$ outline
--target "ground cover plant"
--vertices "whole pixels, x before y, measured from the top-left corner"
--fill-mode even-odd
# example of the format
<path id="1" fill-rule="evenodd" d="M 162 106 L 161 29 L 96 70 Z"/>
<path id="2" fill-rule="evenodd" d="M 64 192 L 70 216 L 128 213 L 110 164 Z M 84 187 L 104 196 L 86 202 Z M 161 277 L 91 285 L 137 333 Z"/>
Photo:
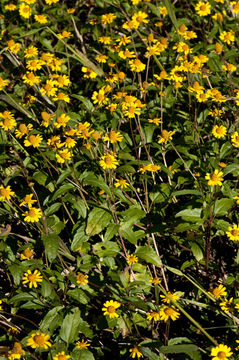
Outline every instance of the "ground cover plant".
<path id="1" fill-rule="evenodd" d="M 222 360 L 239 358 L 239 278 L 237 273 L 239 265 L 238 184 L 239 112 L 238 47 L 239 1 L 219 0 L 204 1 L 108 0 L 71 1 L 57 0 L 1 1 L 0 22 L 0 264 L 0 359 L 33 359 L 65 360 L 122 359 Z"/>

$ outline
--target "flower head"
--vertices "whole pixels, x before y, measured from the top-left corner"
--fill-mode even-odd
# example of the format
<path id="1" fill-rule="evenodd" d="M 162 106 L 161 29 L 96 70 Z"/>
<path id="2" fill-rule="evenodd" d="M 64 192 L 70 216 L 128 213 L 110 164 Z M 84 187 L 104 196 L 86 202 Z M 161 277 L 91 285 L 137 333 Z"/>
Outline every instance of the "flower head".
<path id="1" fill-rule="evenodd" d="M 136 255 L 132 254 L 131 254 L 127 256 L 127 263 L 130 264 L 130 265 L 138 262 L 138 257 Z"/>
<path id="2" fill-rule="evenodd" d="M 179 296 L 175 293 L 174 293 L 169 292 L 167 293 L 176 303 L 179 298 Z M 163 302 L 166 303 L 168 303 L 168 305 L 171 301 L 168 297 L 164 295 L 160 295 L 160 298 L 161 296 Z"/>
<path id="3" fill-rule="evenodd" d="M 206 16 L 211 13 L 211 7 L 210 3 L 206 2 L 207 3 L 200 1 L 199 1 L 195 7 L 195 9 L 197 12 L 199 16 Z"/>
<path id="4" fill-rule="evenodd" d="M 219 286 L 209 291 L 209 295 L 210 293 L 214 298 L 219 299 L 223 296 L 227 296 L 226 288 L 221 284 Z"/>
<path id="5" fill-rule="evenodd" d="M 85 275 L 79 272 L 78 273 L 76 277 L 77 283 L 81 285 L 86 285 L 88 282 L 88 275 Z"/>
<path id="6" fill-rule="evenodd" d="M 113 153 L 105 153 L 101 158 L 100 162 L 100 166 L 104 169 L 116 169 L 116 168 L 119 163 L 117 159 L 115 154 Z"/>
<path id="7" fill-rule="evenodd" d="M 29 247 L 25 249 L 24 250 L 22 254 L 21 252 L 20 259 L 23 260 L 28 260 L 32 258 L 34 254 L 34 250 L 29 248 Z"/>
<path id="8" fill-rule="evenodd" d="M 158 142 L 159 144 L 164 143 L 166 144 L 168 141 L 168 140 L 172 140 L 172 136 L 174 135 L 175 131 L 172 131 L 162 130 L 161 135 L 160 134 Z"/>
<path id="9" fill-rule="evenodd" d="M 114 183 L 115 187 L 119 188 L 118 187 L 122 188 L 121 189 L 121 190 L 126 189 L 129 185 L 126 180 L 121 178 L 122 179 L 115 179 L 115 185 Z"/>
<path id="10" fill-rule="evenodd" d="M 232 145 L 237 148 L 239 148 L 239 134 L 236 130 L 231 136 Z"/>
<path id="11" fill-rule="evenodd" d="M 86 348 L 90 346 L 90 345 L 87 341 L 86 339 L 86 342 L 83 338 L 81 341 L 77 341 L 76 345 L 78 349 L 88 349 Z"/>
<path id="12" fill-rule="evenodd" d="M 160 320 L 167 321 L 169 320 L 167 319 L 172 319 L 173 321 L 177 320 L 177 319 L 180 315 L 180 313 L 176 311 L 174 307 L 166 306 L 164 306 L 160 308 L 159 312 L 160 316 Z"/>
<path id="13" fill-rule="evenodd" d="M 33 274 L 31 271 L 32 270 L 27 270 L 27 271 L 22 278 L 22 283 L 24 284 L 28 284 L 30 289 L 33 287 L 35 287 L 35 288 L 39 285 L 36 283 L 44 281 L 43 280 L 43 277 L 39 271 L 37 270 L 35 270 Z"/>
<path id="14" fill-rule="evenodd" d="M 47 348 L 52 346 L 49 340 L 50 338 L 50 336 L 44 333 L 41 333 L 38 331 L 34 333 L 27 339 L 27 346 L 29 346 L 34 349 L 39 348 L 49 349 Z"/>
<path id="15" fill-rule="evenodd" d="M 225 299 L 224 301 L 219 304 L 222 310 L 227 313 L 231 311 L 233 311 L 233 298 L 232 296 L 229 300 Z"/>
<path id="16" fill-rule="evenodd" d="M 9 187 L 8 185 L 5 189 L 3 186 L 0 186 L 0 201 L 10 200 L 11 196 L 14 196 L 15 194 L 11 189 L 10 185 Z"/>
<path id="17" fill-rule="evenodd" d="M 111 319 L 116 318 L 120 317 L 119 316 L 116 311 L 116 309 L 120 307 L 122 305 L 119 302 L 112 300 L 108 301 L 106 301 L 103 305 L 102 312 L 103 310 L 105 317 L 107 314 L 110 318 Z"/>
<path id="18" fill-rule="evenodd" d="M 160 320 L 160 316 L 158 312 L 152 311 L 147 313 L 146 312 L 147 318 L 147 319 L 151 321 L 151 320 L 158 321 Z"/>
<path id="19" fill-rule="evenodd" d="M 22 214 L 25 216 L 24 221 L 29 222 L 38 222 L 42 215 L 42 211 L 41 210 L 37 208 L 31 207 L 29 210 Z"/>
<path id="20" fill-rule="evenodd" d="M 239 228 L 235 223 L 232 228 L 230 225 L 228 228 L 229 232 L 228 230 L 226 233 L 230 240 L 235 241 L 239 241 Z"/>
<path id="21" fill-rule="evenodd" d="M 65 353 L 66 352 L 62 351 L 58 353 L 53 357 L 53 360 L 66 360 L 70 359 L 70 355 L 65 354 Z"/>
<path id="22" fill-rule="evenodd" d="M 21 355 L 25 355 L 25 352 L 20 342 L 14 342 L 13 348 L 8 352 L 8 358 L 9 360 L 20 359 Z"/>
<path id="23" fill-rule="evenodd" d="M 205 177 L 206 180 L 210 180 L 208 181 L 208 185 L 214 186 L 217 185 L 221 186 L 223 181 L 223 177 L 222 179 L 223 174 L 222 172 L 217 169 L 216 169 L 213 174 L 211 174 L 207 173 Z"/>
<path id="24" fill-rule="evenodd" d="M 139 351 L 139 350 L 137 346 L 135 346 L 129 350 L 131 352 L 130 357 L 135 358 L 137 356 L 138 359 L 144 355 Z"/>
<path id="25" fill-rule="evenodd" d="M 233 354 L 231 351 L 231 348 L 226 345 L 220 344 L 217 346 L 212 348 L 211 351 L 212 360 L 225 360 Z"/>
<path id="26" fill-rule="evenodd" d="M 223 137 L 225 137 L 225 136 L 227 132 L 227 128 L 225 126 L 221 125 L 220 126 L 216 125 L 215 125 L 212 130 L 212 133 L 214 137 L 219 139 Z"/>

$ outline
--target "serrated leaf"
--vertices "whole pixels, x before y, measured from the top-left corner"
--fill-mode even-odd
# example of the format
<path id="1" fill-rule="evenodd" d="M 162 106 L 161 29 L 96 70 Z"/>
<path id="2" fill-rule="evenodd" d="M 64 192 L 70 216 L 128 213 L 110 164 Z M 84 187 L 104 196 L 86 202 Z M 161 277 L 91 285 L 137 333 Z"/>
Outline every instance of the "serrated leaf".
<path id="1" fill-rule="evenodd" d="M 93 236 L 100 233 L 110 222 L 111 218 L 112 220 L 112 215 L 107 211 L 101 208 L 95 208 L 89 213 L 86 230 L 86 234 L 90 236 Z"/>
<path id="2" fill-rule="evenodd" d="M 51 262 L 57 257 L 59 246 L 60 237 L 55 233 L 49 233 L 47 234 L 42 234 L 42 236 L 41 238 L 43 242 L 47 256 L 50 262 Z"/>

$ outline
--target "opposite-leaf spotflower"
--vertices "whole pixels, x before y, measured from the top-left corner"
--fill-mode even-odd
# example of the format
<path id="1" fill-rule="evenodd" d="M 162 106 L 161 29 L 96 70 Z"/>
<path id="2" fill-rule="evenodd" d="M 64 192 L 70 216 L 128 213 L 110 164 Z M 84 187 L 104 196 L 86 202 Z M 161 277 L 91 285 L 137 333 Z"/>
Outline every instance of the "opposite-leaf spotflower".
<path id="1" fill-rule="evenodd" d="M 217 185 L 221 186 L 223 181 L 223 177 L 222 179 L 223 173 L 221 172 L 218 171 L 220 170 L 216 169 L 213 174 L 211 174 L 207 173 L 205 177 L 206 180 L 210 180 L 208 181 L 208 185 L 214 186 Z"/>
<path id="2" fill-rule="evenodd" d="M 235 241 L 239 241 L 239 228 L 235 223 L 232 228 L 230 225 L 228 228 L 229 232 L 228 230 L 226 233 L 230 240 Z"/>
<path id="3" fill-rule="evenodd" d="M 33 274 L 31 271 L 32 270 L 27 270 L 27 271 L 22 278 L 22 283 L 25 284 L 29 283 L 29 288 L 35 287 L 35 289 L 38 285 L 38 282 L 42 282 L 43 281 L 43 277 L 39 271 L 37 270 L 35 270 Z"/>
<path id="4" fill-rule="evenodd" d="M 231 351 L 231 348 L 226 345 L 220 344 L 216 347 L 213 347 L 211 350 L 211 356 L 213 357 L 212 360 L 225 360 L 233 354 Z"/>
<path id="5" fill-rule="evenodd" d="M 30 338 L 27 339 L 27 346 L 29 346 L 34 349 L 39 348 L 49 349 L 47 348 L 50 347 L 51 347 L 51 343 L 49 342 L 50 336 L 44 333 L 41 333 L 37 331 L 38 332 L 33 333 Z"/>
<path id="6" fill-rule="evenodd" d="M 107 315 L 111 318 L 109 319 L 117 318 L 120 316 L 116 313 L 116 309 L 120 307 L 121 305 L 120 303 L 116 301 L 110 300 L 111 301 L 106 301 L 103 305 L 102 311 L 103 311 L 105 316 Z"/>

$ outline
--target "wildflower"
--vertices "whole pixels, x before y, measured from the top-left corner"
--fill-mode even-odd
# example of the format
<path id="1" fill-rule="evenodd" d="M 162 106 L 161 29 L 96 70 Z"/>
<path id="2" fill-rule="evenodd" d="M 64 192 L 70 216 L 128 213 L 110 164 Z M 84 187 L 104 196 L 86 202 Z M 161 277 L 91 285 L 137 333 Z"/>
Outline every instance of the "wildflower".
<path id="1" fill-rule="evenodd" d="M 215 47 L 216 52 L 217 54 L 221 54 L 223 50 L 223 47 L 220 43 L 216 42 Z"/>
<path id="2" fill-rule="evenodd" d="M 56 35 L 61 39 L 64 39 L 69 38 L 73 36 L 72 33 L 65 30 L 63 31 L 61 31 L 63 32 Z"/>
<path id="3" fill-rule="evenodd" d="M 135 51 L 131 51 L 126 48 L 125 50 L 122 50 L 118 52 L 118 56 L 123 59 L 131 58 L 135 58 L 136 56 L 134 52 Z"/>
<path id="4" fill-rule="evenodd" d="M 37 331 L 31 335 L 30 338 L 27 339 L 27 346 L 29 346 L 34 349 L 38 348 L 42 348 L 47 349 L 52 346 L 49 340 L 50 338 L 50 336 L 44 333 L 39 333 L 41 332 Z"/>
<path id="5" fill-rule="evenodd" d="M 138 262 L 138 257 L 133 254 L 131 254 L 127 256 L 127 263 L 130 264 L 130 265 Z"/>
<path id="6" fill-rule="evenodd" d="M 97 104 L 102 105 L 107 103 L 108 102 L 108 98 L 105 95 L 105 91 L 102 89 L 100 89 L 99 92 L 95 91 L 93 92 L 92 99 L 94 104 Z"/>
<path id="7" fill-rule="evenodd" d="M 7 41 L 7 47 L 8 45 L 7 49 L 12 53 L 18 54 L 17 53 L 19 52 L 20 48 L 20 43 L 15 43 L 15 42 L 12 38 L 12 40 Z"/>
<path id="8" fill-rule="evenodd" d="M 211 351 L 212 360 L 225 360 L 233 354 L 231 351 L 231 348 L 226 345 L 220 344 L 217 346 L 212 348 Z"/>
<path id="9" fill-rule="evenodd" d="M 169 295 L 176 303 L 179 298 L 179 296 L 175 293 L 167 292 L 168 296 Z M 169 304 L 171 301 L 168 297 L 164 295 L 160 295 L 160 296 L 162 299 L 162 301 Z"/>
<path id="10" fill-rule="evenodd" d="M 147 319 L 151 321 L 153 319 L 154 321 L 158 321 L 160 320 L 160 316 L 158 312 L 153 311 L 151 312 L 146 313 L 147 317 Z"/>
<path id="11" fill-rule="evenodd" d="M 128 350 L 131 352 L 130 357 L 135 358 L 137 356 L 138 359 L 144 355 L 139 351 L 139 350 L 137 346 L 135 346 L 132 348 Z"/>
<path id="12" fill-rule="evenodd" d="M 72 14 L 76 11 L 75 10 L 74 8 L 70 8 L 68 9 L 67 10 L 68 14 Z"/>
<path id="13" fill-rule="evenodd" d="M 206 102 L 209 96 L 208 93 L 197 93 L 196 96 L 197 101 L 201 103 L 202 102 Z"/>
<path id="14" fill-rule="evenodd" d="M 8 358 L 9 360 L 20 359 L 21 355 L 25 355 L 25 352 L 20 342 L 14 342 L 13 347 L 8 353 Z"/>
<path id="15" fill-rule="evenodd" d="M 22 278 L 22 283 L 24 284 L 28 284 L 30 289 L 33 287 L 37 288 L 38 284 L 38 282 L 42 282 L 43 281 L 43 277 L 39 271 L 37 270 L 35 270 L 33 274 L 31 271 L 32 270 L 27 270 L 27 271 Z"/>
<path id="16" fill-rule="evenodd" d="M 152 278 L 148 281 L 155 285 L 157 285 L 161 283 L 161 280 L 159 278 L 155 277 L 156 278 Z"/>
<path id="17" fill-rule="evenodd" d="M 54 124 L 55 127 L 59 129 L 60 127 L 64 127 L 62 128 L 66 127 L 66 126 L 70 119 L 71 118 L 64 113 L 62 113 L 56 120 Z"/>
<path id="18" fill-rule="evenodd" d="M 86 285 L 88 282 L 88 275 L 85 275 L 79 272 L 78 273 L 76 277 L 77 283 L 81 285 Z"/>
<path id="19" fill-rule="evenodd" d="M 31 207 L 29 210 L 22 214 L 25 216 L 24 221 L 30 222 L 34 223 L 32 222 L 38 222 L 42 215 L 42 214 L 41 210 L 37 208 Z"/>
<path id="20" fill-rule="evenodd" d="M 115 187 L 119 188 L 118 187 L 122 188 L 121 189 L 121 190 L 126 189 L 129 185 L 126 180 L 121 178 L 122 179 L 115 179 L 115 185 L 114 183 Z"/>
<path id="21" fill-rule="evenodd" d="M 239 2 L 237 1 L 233 1 L 231 2 L 230 3 L 231 7 L 232 5 L 232 12 L 236 14 L 238 14 L 239 12 Z"/>
<path id="22" fill-rule="evenodd" d="M 38 54 L 38 49 L 36 47 L 32 46 L 30 46 L 30 47 L 24 50 L 25 55 L 24 56 L 25 58 L 29 58 L 36 57 Z"/>
<path id="23" fill-rule="evenodd" d="M 55 95 L 57 91 L 57 87 L 56 89 L 57 82 L 55 80 L 49 79 L 51 80 L 47 80 L 45 85 L 40 89 L 40 91 L 43 95 L 47 94 L 47 96 L 55 96 Z"/>
<path id="24" fill-rule="evenodd" d="M 59 0 L 45 0 L 46 4 L 51 5 L 59 2 Z"/>
<path id="25" fill-rule="evenodd" d="M 158 126 L 161 122 L 162 124 L 162 122 L 161 118 L 154 118 L 152 119 L 148 119 L 149 123 L 153 123 Z"/>
<path id="26" fill-rule="evenodd" d="M 132 21 L 138 23 L 138 24 L 145 23 L 147 24 L 149 21 L 147 20 L 148 16 L 147 13 L 140 11 L 139 11 L 132 16 Z"/>
<path id="27" fill-rule="evenodd" d="M 34 15 L 34 19 L 39 23 L 42 24 L 46 24 L 48 21 L 46 16 L 42 14 L 36 14 L 38 15 Z"/>
<path id="28" fill-rule="evenodd" d="M 228 31 L 229 32 L 224 31 L 222 32 L 219 37 L 221 40 L 225 42 L 226 42 L 229 46 L 231 42 L 235 41 L 235 32 L 232 30 Z"/>
<path id="29" fill-rule="evenodd" d="M 224 65 L 222 65 L 222 69 L 229 72 L 233 72 L 236 71 L 237 67 L 233 64 L 226 62 L 226 64 Z"/>
<path id="30" fill-rule="evenodd" d="M 159 137 L 158 143 L 160 143 L 158 144 L 165 143 L 165 144 L 169 141 L 167 140 L 172 140 L 172 136 L 175 134 L 175 131 L 169 131 L 169 132 L 166 130 L 162 130 L 162 132 L 160 136 Z"/>
<path id="31" fill-rule="evenodd" d="M 17 124 L 12 113 L 8 111 L 4 111 L 3 113 L 0 113 L 0 119 L 3 118 L 3 121 L 0 121 L 0 125 L 5 131 L 12 130 L 16 125 Z"/>
<path id="32" fill-rule="evenodd" d="M 223 296 L 227 296 L 227 292 L 225 290 L 227 289 L 222 285 L 220 284 L 219 286 L 215 288 L 210 291 L 209 290 L 209 294 L 211 294 L 214 298 L 219 299 Z"/>
<path id="33" fill-rule="evenodd" d="M 225 168 L 227 165 L 223 162 L 219 162 L 218 165 L 223 168 Z"/>
<path id="34" fill-rule="evenodd" d="M 64 60 L 62 59 L 60 59 L 56 57 L 52 57 L 48 62 L 47 64 L 53 72 L 54 71 L 61 71 L 61 67 L 64 62 Z"/>
<path id="35" fill-rule="evenodd" d="M 2 76 L 1 78 L 0 76 L 0 90 L 1 90 L 9 84 L 9 81 L 7 80 L 3 80 Z"/>
<path id="36" fill-rule="evenodd" d="M 116 17 L 117 16 L 112 13 L 107 13 L 109 14 L 105 14 L 101 16 L 101 20 L 102 24 L 106 24 L 104 25 L 111 24 L 115 19 Z"/>
<path id="37" fill-rule="evenodd" d="M 0 201 L 10 200 L 11 196 L 14 196 L 15 194 L 11 189 L 10 185 L 9 187 L 8 185 L 5 189 L 3 186 L 0 186 Z"/>
<path id="38" fill-rule="evenodd" d="M 239 134 L 236 130 L 231 136 L 232 145 L 237 148 L 239 147 Z"/>
<path id="39" fill-rule="evenodd" d="M 206 2 L 207 3 L 200 1 L 199 1 L 195 7 L 195 9 L 197 12 L 199 16 L 206 16 L 211 13 L 211 7 L 210 3 Z"/>
<path id="40" fill-rule="evenodd" d="M 76 143 L 76 141 L 70 137 L 67 137 L 64 143 L 64 146 L 68 148 L 72 148 L 75 147 Z"/>
<path id="41" fill-rule="evenodd" d="M 60 163 L 65 163 L 67 161 L 71 160 L 72 154 L 68 149 L 63 149 L 65 150 L 60 150 L 56 155 L 57 162 Z"/>
<path id="42" fill-rule="evenodd" d="M 236 203 L 239 204 L 239 196 L 233 196 L 233 199 L 236 200 Z"/>
<path id="43" fill-rule="evenodd" d="M 115 154 L 113 153 L 105 153 L 101 158 L 100 162 L 100 166 L 105 170 L 106 169 L 116 169 L 116 168 L 119 163 L 117 159 Z"/>
<path id="44" fill-rule="evenodd" d="M 115 40 L 117 41 L 115 42 L 118 42 L 119 46 L 126 45 L 131 42 L 131 40 L 129 36 L 123 35 L 119 38 Z"/>
<path id="45" fill-rule="evenodd" d="M 233 303 L 233 298 L 232 296 L 229 300 L 225 299 L 224 301 L 219 304 L 222 310 L 227 313 L 233 310 L 233 306 L 232 301 Z"/>
<path id="46" fill-rule="evenodd" d="M 48 127 L 50 122 L 52 119 L 53 118 L 53 114 L 50 114 L 46 112 L 41 112 L 42 121 L 42 125 L 45 127 Z"/>
<path id="47" fill-rule="evenodd" d="M 135 103 L 136 104 L 130 103 L 132 104 L 127 104 L 127 105 L 123 103 L 122 105 L 124 106 L 123 113 L 123 114 L 129 118 L 133 118 L 136 116 L 134 115 L 139 115 L 141 114 L 141 110 L 139 106 Z"/>
<path id="48" fill-rule="evenodd" d="M 106 61 L 108 58 L 108 56 L 101 54 L 100 54 L 96 56 L 96 61 L 99 63 L 106 63 Z"/>
<path id="49" fill-rule="evenodd" d="M 54 98 L 53 96 L 53 101 L 64 101 L 68 103 L 70 102 L 70 97 L 66 94 L 62 92 L 59 92 Z"/>
<path id="50" fill-rule="evenodd" d="M 204 87 L 200 85 L 196 80 L 193 84 L 193 86 L 188 87 L 188 91 L 190 92 L 194 92 L 198 94 L 200 94 L 204 92 Z"/>
<path id="51" fill-rule="evenodd" d="M 176 311 L 174 307 L 172 306 L 173 307 L 166 306 L 164 306 L 160 308 L 159 312 L 160 316 L 160 320 L 162 320 L 166 322 L 169 318 L 173 320 L 173 321 L 177 320 L 177 319 L 180 315 L 180 313 Z"/>
<path id="52" fill-rule="evenodd" d="M 235 241 L 239 241 L 239 228 L 235 223 L 232 228 L 230 225 L 228 228 L 229 232 L 228 230 L 226 233 L 230 240 Z"/>
<path id="53" fill-rule="evenodd" d="M 60 142 L 60 137 L 58 136 L 52 136 L 51 138 L 47 140 L 47 145 L 51 146 L 53 149 L 54 150 L 55 150 L 62 147 L 63 146 L 65 145 Z"/>
<path id="54" fill-rule="evenodd" d="M 99 38 L 99 42 L 104 44 L 105 45 L 109 45 L 111 42 L 111 38 L 107 36 L 102 36 L 100 37 Z"/>
<path id="55" fill-rule="evenodd" d="M 58 353 L 53 357 L 53 360 L 66 360 L 70 359 L 71 356 L 64 353 L 66 352 L 62 351 Z"/>
<path id="56" fill-rule="evenodd" d="M 31 72 L 27 71 L 27 72 L 22 78 L 24 83 L 29 84 L 27 85 L 34 86 L 36 84 L 37 86 L 40 82 L 40 77 L 35 75 L 33 72 Z"/>
<path id="57" fill-rule="evenodd" d="M 29 194 L 25 196 L 23 200 L 20 204 L 20 206 L 22 206 L 26 204 L 30 208 L 32 207 L 32 203 L 33 204 L 38 200 L 33 200 L 32 198 L 33 194 Z"/>
<path id="58" fill-rule="evenodd" d="M 10 4 L 5 5 L 5 10 L 13 11 L 16 10 L 17 6 L 14 4 L 10 3 Z"/>
<path id="59" fill-rule="evenodd" d="M 2 306 L 1 303 L 2 305 L 2 300 L 0 300 L 0 310 L 2 310 Z"/>
<path id="60" fill-rule="evenodd" d="M 150 171 L 155 172 L 160 170 L 161 169 L 160 166 L 152 164 L 147 164 L 149 165 L 145 165 L 138 170 L 143 174 L 147 171 Z"/>
<path id="61" fill-rule="evenodd" d="M 51 76 L 55 79 L 56 82 L 55 85 L 61 88 L 65 87 L 63 86 L 68 86 L 70 84 L 70 80 L 68 76 L 63 74 L 63 75 L 62 75 L 55 74 Z"/>
<path id="62" fill-rule="evenodd" d="M 227 132 L 227 128 L 225 126 L 221 125 L 220 126 L 216 125 L 215 125 L 212 130 L 212 133 L 214 137 L 219 139 L 225 136 Z"/>
<path id="63" fill-rule="evenodd" d="M 31 124 L 26 125 L 23 123 L 21 124 L 20 124 L 18 128 L 15 130 L 15 134 L 17 138 L 21 138 L 25 135 L 29 133 L 29 130 L 30 132 L 33 128 L 33 125 Z"/>
<path id="64" fill-rule="evenodd" d="M 160 8 L 159 6 L 160 13 L 164 18 L 168 13 L 167 8 L 165 6 L 161 6 Z"/>
<path id="65" fill-rule="evenodd" d="M 19 14 L 23 17 L 27 19 L 30 17 L 32 12 L 31 13 L 31 9 L 30 6 L 24 3 L 21 3 L 19 9 Z"/>
<path id="66" fill-rule="evenodd" d="M 122 305 L 119 302 L 112 300 L 108 301 L 106 301 L 103 305 L 102 312 L 103 310 L 105 317 L 107 314 L 110 318 L 111 319 L 116 318 L 120 317 L 119 316 L 116 311 L 116 309 L 120 307 Z"/>
<path id="67" fill-rule="evenodd" d="M 37 134 L 38 135 L 30 135 L 24 140 L 24 144 L 26 147 L 33 146 L 35 148 L 39 147 L 39 146 L 43 139 L 41 135 Z"/>
<path id="68" fill-rule="evenodd" d="M 216 169 L 213 174 L 211 174 L 207 173 L 205 177 L 206 180 L 210 180 L 208 181 L 208 185 L 214 186 L 217 185 L 221 186 L 223 181 L 223 177 L 222 179 L 223 174 L 222 172 L 217 169 Z"/>
<path id="69" fill-rule="evenodd" d="M 20 259 L 23 260 L 28 260 L 32 258 L 34 253 L 34 250 L 29 248 L 29 247 L 25 249 L 24 249 L 23 253 L 20 254 Z"/>
<path id="70" fill-rule="evenodd" d="M 119 142 L 121 142 L 123 139 L 123 137 L 120 132 L 116 132 L 113 130 L 111 130 L 109 134 L 106 134 L 103 138 L 104 141 L 109 141 L 113 144 Z"/>
<path id="71" fill-rule="evenodd" d="M 146 65 L 142 63 L 139 59 L 133 59 L 135 60 L 130 60 L 129 63 L 131 72 L 132 71 L 140 72 L 144 70 L 146 66 Z"/>
<path id="72" fill-rule="evenodd" d="M 35 60 L 28 60 L 27 63 L 26 68 L 32 71 L 40 70 L 45 63 L 44 61 L 37 59 L 33 59 Z"/>
<path id="73" fill-rule="evenodd" d="M 90 346 L 90 345 L 87 341 L 86 339 L 86 342 L 83 338 L 82 340 L 77 342 L 76 345 L 78 349 L 88 349 L 86 348 Z"/>

